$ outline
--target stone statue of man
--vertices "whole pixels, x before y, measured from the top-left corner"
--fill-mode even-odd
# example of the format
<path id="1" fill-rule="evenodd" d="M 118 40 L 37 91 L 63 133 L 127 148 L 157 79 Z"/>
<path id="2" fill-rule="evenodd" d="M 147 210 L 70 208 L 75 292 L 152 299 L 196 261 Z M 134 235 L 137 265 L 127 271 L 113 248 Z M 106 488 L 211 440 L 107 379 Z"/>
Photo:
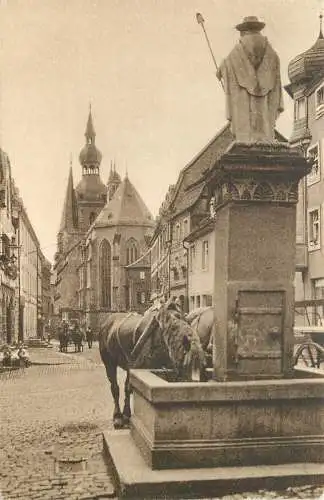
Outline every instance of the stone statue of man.
<path id="1" fill-rule="evenodd" d="M 222 63 L 217 73 L 218 78 L 223 80 L 226 97 L 227 117 L 231 123 L 231 128 L 236 141 L 245 143 L 266 142 L 273 142 L 275 138 L 275 124 L 279 114 L 283 111 L 282 90 L 280 72 L 280 62 L 278 56 L 266 38 L 259 32 L 266 26 L 254 16 L 244 17 L 244 21 L 235 27 L 240 33 L 240 40 Z"/>

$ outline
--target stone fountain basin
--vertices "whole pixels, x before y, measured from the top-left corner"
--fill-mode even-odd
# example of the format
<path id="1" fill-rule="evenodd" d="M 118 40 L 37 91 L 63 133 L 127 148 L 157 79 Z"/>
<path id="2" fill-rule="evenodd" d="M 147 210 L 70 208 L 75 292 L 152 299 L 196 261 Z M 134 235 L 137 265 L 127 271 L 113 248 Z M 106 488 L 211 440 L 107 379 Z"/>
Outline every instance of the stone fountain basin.
<path id="1" fill-rule="evenodd" d="M 324 463 L 324 412 L 323 408 L 324 386 L 324 378 L 296 370 L 296 377 L 292 379 L 251 380 L 223 382 L 211 381 L 207 382 L 169 382 L 172 378 L 172 373 L 144 370 L 131 370 L 131 376 L 134 398 L 134 414 L 131 421 L 131 435 L 147 464 L 153 469 L 243 466 L 296 463 L 305 462 Z"/>

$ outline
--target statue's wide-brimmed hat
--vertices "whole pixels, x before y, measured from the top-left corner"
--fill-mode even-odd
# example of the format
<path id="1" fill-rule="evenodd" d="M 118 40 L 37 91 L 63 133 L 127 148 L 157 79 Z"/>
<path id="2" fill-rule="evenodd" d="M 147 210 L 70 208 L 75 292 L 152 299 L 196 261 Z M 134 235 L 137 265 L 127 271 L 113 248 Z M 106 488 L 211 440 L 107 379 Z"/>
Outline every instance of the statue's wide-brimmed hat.
<path id="1" fill-rule="evenodd" d="M 239 31 L 243 31 L 254 30 L 260 31 L 265 27 L 265 23 L 258 20 L 259 19 L 255 16 L 248 16 L 243 19 L 242 23 L 238 24 L 235 28 Z"/>

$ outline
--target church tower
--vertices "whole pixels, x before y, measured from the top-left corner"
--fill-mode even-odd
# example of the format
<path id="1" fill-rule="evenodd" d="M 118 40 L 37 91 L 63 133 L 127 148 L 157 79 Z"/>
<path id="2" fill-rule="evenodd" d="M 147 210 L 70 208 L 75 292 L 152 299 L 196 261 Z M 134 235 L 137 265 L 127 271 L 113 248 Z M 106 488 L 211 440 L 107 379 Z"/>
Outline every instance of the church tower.
<path id="1" fill-rule="evenodd" d="M 76 197 L 78 209 L 78 221 L 80 232 L 86 232 L 89 228 L 105 204 L 107 199 L 107 189 L 100 177 L 100 166 L 102 158 L 102 154 L 96 146 L 95 141 L 96 134 L 94 129 L 91 108 L 90 109 L 85 134 L 85 145 L 80 152 L 79 159 L 82 169 L 82 178 L 76 188 Z"/>
<path id="2" fill-rule="evenodd" d="M 57 238 L 57 249 L 59 254 L 65 253 L 73 243 L 76 236 L 78 232 L 78 218 L 76 198 L 74 188 L 73 181 L 72 162 L 70 162 L 70 167 L 68 181 L 64 203 L 61 219 L 60 226 Z"/>

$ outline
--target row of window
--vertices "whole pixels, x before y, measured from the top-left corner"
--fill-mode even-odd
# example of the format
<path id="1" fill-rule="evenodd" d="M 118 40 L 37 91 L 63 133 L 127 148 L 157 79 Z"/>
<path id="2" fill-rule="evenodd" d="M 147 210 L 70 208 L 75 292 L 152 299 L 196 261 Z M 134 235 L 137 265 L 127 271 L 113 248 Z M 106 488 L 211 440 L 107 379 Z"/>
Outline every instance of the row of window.
<path id="1" fill-rule="evenodd" d="M 202 295 L 190 296 L 190 311 L 191 311 L 197 308 L 203 307 L 207 307 L 212 306 L 212 295 L 209 295 L 205 294 L 207 295 Z"/>
<path id="2" fill-rule="evenodd" d="M 315 91 L 315 117 L 320 118 L 324 113 L 324 82 Z M 307 102 L 305 97 L 301 97 L 295 101 L 294 113 L 294 117 L 295 121 L 303 119 L 306 117 L 306 112 Z"/>
<path id="3" fill-rule="evenodd" d="M 201 267 L 199 267 L 203 270 L 208 270 L 209 264 L 209 253 L 208 240 L 203 240 L 201 246 Z M 196 271 L 198 267 L 196 251 L 196 244 L 194 244 L 190 247 L 189 254 L 189 268 L 190 272 Z"/>

